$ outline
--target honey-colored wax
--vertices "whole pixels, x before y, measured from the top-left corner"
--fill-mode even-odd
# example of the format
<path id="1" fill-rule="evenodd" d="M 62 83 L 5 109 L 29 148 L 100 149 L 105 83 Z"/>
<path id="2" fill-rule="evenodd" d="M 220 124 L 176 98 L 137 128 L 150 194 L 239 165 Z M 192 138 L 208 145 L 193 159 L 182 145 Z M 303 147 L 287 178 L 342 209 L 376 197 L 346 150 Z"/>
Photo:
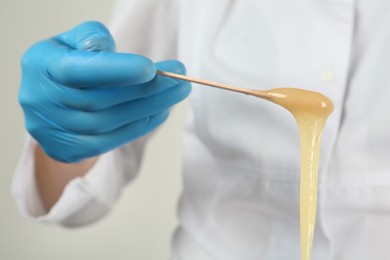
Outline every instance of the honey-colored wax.
<path id="1" fill-rule="evenodd" d="M 163 71 L 157 71 L 158 75 L 166 76 L 214 87 L 254 96 L 271 101 L 282 106 L 292 113 L 296 120 L 299 129 L 301 144 L 301 170 L 300 193 L 300 222 L 301 244 L 301 260 L 310 260 L 311 256 L 316 215 L 318 168 L 320 145 L 322 133 L 326 120 L 333 110 L 333 104 L 331 100 L 325 96 L 316 92 L 293 88 L 282 88 L 272 89 L 267 91 L 241 88 L 219 83 Z"/>
<path id="2" fill-rule="evenodd" d="M 317 192 L 318 168 L 321 138 L 324 126 L 328 117 L 332 112 L 334 107 L 332 101 L 324 95 L 316 92 L 293 88 L 280 88 L 266 91 L 269 96 L 269 100 L 277 104 L 282 106 L 292 113 L 297 123 L 299 131 L 301 147 L 301 166 L 300 189 L 300 225 L 301 247 L 301 260 L 310 260 L 311 258 L 316 216 L 317 200 Z"/>

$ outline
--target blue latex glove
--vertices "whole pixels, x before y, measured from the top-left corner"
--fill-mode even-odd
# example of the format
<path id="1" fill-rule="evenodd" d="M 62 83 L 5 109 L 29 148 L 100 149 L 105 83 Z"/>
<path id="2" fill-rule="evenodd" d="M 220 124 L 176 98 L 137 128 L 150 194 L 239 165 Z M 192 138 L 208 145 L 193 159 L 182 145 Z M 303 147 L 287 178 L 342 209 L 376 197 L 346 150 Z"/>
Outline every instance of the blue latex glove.
<path id="1" fill-rule="evenodd" d="M 144 135 L 157 127 L 168 118 L 170 107 L 187 97 L 191 90 L 190 84 L 180 81 L 156 75 L 156 69 L 185 74 L 185 67 L 179 61 L 166 61 L 156 64 L 142 56 L 114 52 L 115 44 L 109 32 L 102 24 L 95 22 L 86 22 L 67 32 L 50 39 L 35 44 L 26 52 L 22 59 L 22 78 L 19 96 L 19 100 L 24 111 L 26 128 L 50 157 L 63 162 L 77 162 L 90 157 L 96 156 L 113 149 Z"/>

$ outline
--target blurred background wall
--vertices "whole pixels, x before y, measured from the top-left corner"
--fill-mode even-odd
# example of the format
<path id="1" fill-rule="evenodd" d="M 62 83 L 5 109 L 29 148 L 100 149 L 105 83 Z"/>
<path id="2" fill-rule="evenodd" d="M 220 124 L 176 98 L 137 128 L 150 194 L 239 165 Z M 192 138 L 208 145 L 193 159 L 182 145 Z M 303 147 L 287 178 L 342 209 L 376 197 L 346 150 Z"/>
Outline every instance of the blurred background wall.
<path id="1" fill-rule="evenodd" d="M 187 108 L 186 104 L 179 105 L 168 121 L 150 143 L 140 175 L 126 190 L 110 215 L 98 223 L 81 229 L 66 229 L 56 226 L 51 226 L 34 223 L 21 217 L 11 196 L 10 191 L 12 176 L 22 148 L 24 135 L 23 117 L 17 99 L 20 77 L 19 59 L 27 48 L 33 43 L 69 29 L 85 20 L 97 20 L 108 23 L 113 0 L 69 0 L 65 1 L 39 0 L 32 1 L 12 0 L 0 0 L 0 44 L 2 53 L 0 55 L 0 118 L 1 122 L 0 137 L 0 260 L 58 260 L 83 259 L 103 260 L 112 259 L 118 260 L 125 259 L 169 259 L 170 239 L 176 223 L 176 206 L 181 187 L 180 172 L 180 143 L 181 131 Z"/>

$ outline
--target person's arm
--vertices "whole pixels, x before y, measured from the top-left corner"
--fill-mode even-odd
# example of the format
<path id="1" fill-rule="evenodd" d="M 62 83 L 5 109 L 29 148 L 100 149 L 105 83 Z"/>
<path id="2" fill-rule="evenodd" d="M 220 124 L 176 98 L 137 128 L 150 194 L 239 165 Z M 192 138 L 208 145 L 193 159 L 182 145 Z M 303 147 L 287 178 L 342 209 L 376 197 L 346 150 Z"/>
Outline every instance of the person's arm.
<path id="1" fill-rule="evenodd" d="M 19 93 L 19 101 L 23 109 L 26 127 L 31 137 L 16 171 L 13 192 L 22 213 L 27 216 L 42 222 L 60 223 L 67 226 L 77 226 L 92 222 L 106 214 L 130 176 L 135 175 L 141 159 L 140 139 L 163 123 L 169 115 L 170 108 L 188 96 L 191 89 L 188 83 L 156 75 L 156 69 L 185 74 L 185 68 L 180 62 L 171 60 L 155 63 L 141 55 L 114 52 L 115 44 L 109 32 L 102 24 L 95 22 L 86 22 L 67 32 L 37 43 L 30 47 L 21 59 L 22 77 Z"/>
<path id="2" fill-rule="evenodd" d="M 55 160 L 46 155 L 40 146 L 36 144 L 35 153 L 35 173 L 37 186 L 41 200 L 47 212 L 49 211 L 58 200 L 69 182 L 75 178 L 82 177 L 87 173 L 97 160 L 97 157 L 92 158 L 76 163 L 63 163 Z"/>

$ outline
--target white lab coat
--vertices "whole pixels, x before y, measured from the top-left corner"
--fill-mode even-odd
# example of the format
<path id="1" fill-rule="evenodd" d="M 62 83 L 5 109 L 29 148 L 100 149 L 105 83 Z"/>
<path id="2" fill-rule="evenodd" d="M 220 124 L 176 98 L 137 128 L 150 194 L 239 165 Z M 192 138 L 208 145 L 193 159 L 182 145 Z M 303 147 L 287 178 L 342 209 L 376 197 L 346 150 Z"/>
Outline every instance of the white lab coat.
<path id="1" fill-rule="evenodd" d="M 186 64 L 189 74 L 203 78 L 251 88 L 298 87 L 324 93 L 334 101 L 335 110 L 329 119 L 324 133 L 320 160 L 318 210 L 313 260 L 387 260 L 390 256 L 390 121 L 390 2 L 382 0 L 214 0 L 181 1 L 177 0 L 122 0 L 116 6 L 111 29 L 118 44 L 118 50 L 143 54 L 155 60 L 177 58 Z M 291 115 L 276 105 L 256 98 L 195 85 L 190 100 L 192 107 L 185 133 L 184 148 L 184 187 L 179 206 L 180 225 L 173 236 L 172 260 L 272 260 L 299 259 L 299 144 L 297 128 Z M 103 216 L 114 203 L 121 190 L 137 172 L 144 140 L 136 141 L 104 155 L 86 177 L 77 179 L 69 184 L 60 200 L 48 214 L 43 211 L 34 185 L 32 151 L 34 141 L 29 139 L 15 176 L 13 190 L 20 209 L 24 214 L 37 220 L 73 226 L 89 223 Z"/>

